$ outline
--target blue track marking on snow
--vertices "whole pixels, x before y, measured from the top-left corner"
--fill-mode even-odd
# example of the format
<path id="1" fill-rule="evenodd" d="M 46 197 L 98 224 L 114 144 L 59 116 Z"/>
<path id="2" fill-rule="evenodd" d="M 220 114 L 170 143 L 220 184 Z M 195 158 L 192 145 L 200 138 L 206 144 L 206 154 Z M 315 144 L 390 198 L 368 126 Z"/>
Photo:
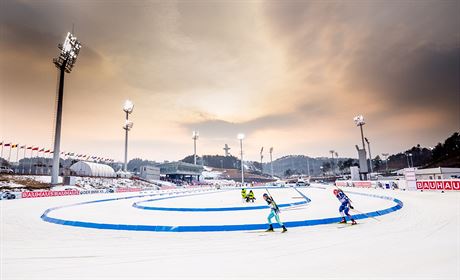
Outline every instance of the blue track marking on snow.
<path id="1" fill-rule="evenodd" d="M 254 210 L 267 209 L 270 207 L 267 205 L 256 206 L 234 207 L 222 207 L 216 208 L 218 207 L 210 208 L 184 208 L 164 207 L 150 206 L 146 206 L 140 205 L 143 203 L 156 201 L 170 198 L 155 198 L 153 199 L 146 200 L 133 203 L 133 207 L 145 210 L 166 211 L 190 212 L 208 212 L 231 211 L 241 211 Z M 279 204 L 278 207 L 282 208 L 295 206 L 307 204 L 312 201 L 307 197 L 299 192 L 303 197 L 305 201 L 294 202 L 292 203 Z"/>
<path id="2" fill-rule="evenodd" d="M 103 223 L 97 223 L 67 220 L 49 217 L 50 212 L 60 209 L 80 205 L 94 203 L 114 201 L 122 199 L 128 199 L 149 196 L 156 196 L 153 194 L 143 195 L 131 196 L 120 198 L 107 199 L 84 202 L 63 206 L 48 209 L 42 214 L 41 219 L 47 222 L 69 226 L 99 229 L 121 230 L 138 231 L 173 232 L 205 232 L 228 231 L 242 231 L 266 229 L 267 224 L 252 224 L 230 225 L 208 225 L 186 226 L 152 225 L 111 224 Z M 353 215 L 356 220 L 385 215 L 403 208 L 403 202 L 395 198 L 385 196 L 368 194 L 353 192 L 346 192 L 348 193 L 393 201 L 396 205 L 385 209 L 361 214 Z M 341 217 L 333 217 L 329 218 L 284 222 L 285 227 L 294 227 L 311 226 L 327 224 L 340 222 Z M 162 198 L 162 199 L 175 198 L 176 196 Z M 274 224 L 275 229 L 280 225 Z"/>

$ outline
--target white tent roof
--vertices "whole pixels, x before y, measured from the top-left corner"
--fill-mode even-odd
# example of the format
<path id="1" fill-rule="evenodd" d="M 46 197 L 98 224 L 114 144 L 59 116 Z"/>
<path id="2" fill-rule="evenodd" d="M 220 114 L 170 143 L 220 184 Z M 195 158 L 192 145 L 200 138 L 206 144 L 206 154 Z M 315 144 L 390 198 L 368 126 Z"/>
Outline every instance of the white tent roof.
<path id="1" fill-rule="evenodd" d="M 70 167 L 70 169 L 80 176 L 87 176 L 108 177 L 117 177 L 113 168 L 107 165 L 90 162 L 81 161 L 74 164 Z"/>

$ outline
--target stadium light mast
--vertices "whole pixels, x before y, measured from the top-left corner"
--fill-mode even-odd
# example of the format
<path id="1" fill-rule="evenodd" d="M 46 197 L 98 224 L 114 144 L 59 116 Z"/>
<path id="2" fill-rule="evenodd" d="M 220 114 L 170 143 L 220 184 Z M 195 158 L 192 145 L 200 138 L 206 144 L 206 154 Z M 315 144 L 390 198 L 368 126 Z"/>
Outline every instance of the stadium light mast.
<path id="1" fill-rule="evenodd" d="M 127 99 L 124 103 L 123 107 L 123 111 L 124 111 L 126 116 L 125 119 L 125 123 L 123 127 L 125 131 L 125 142 L 124 161 L 124 171 L 127 172 L 127 168 L 128 148 L 128 132 L 132 129 L 133 125 L 133 121 L 129 121 L 129 116 L 133 111 L 134 105 L 132 101 Z"/>
<path id="2" fill-rule="evenodd" d="M 60 71 L 59 85 L 58 90 L 57 102 L 56 117 L 56 121 L 54 137 L 54 147 L 53 162 L 51 178 L 51 184 L 55 185 L 58 184 L 59 169 L 60 161 L 60 148 L 61 128 L 62 118 L 63 102 L 64 80 L 65 72 L 70 73 L 76 61 L 78 55 L 81 48 L 81 44 L 74 35 L 68 32 L 63 44 L 58 44 L 58 47 L 61 51 L 58 57 L 53 59 L 53 62 Z"/>
<path id="3" fill-rule="evenodd" d="M 264 148 L 262 147 L 260 151 L 260 159 L 261 169 L 262 175 L 264 170 L 263 165 L 263 152 Z"/>
<path id="4" fill-rule="evenodd" d="M 355 116 L 353 120 L 354 120 L 355 124 L 360 127 L 362 142 L 362 149 L 361 151 L 358 147 L 358 153 L 360 164 L 360 176 L 363 177 L 368 173 L 367 164 L 366 150 L 365 146 L 363 130 L 363 125 L 365 124 L 364 117 L 361 115 L 357 115 L 359 116 Z"/>
<path id="5" fill-rule="evenodd" d="M 196 153 L 196 142 L 199 137 L 199 132 L 197 131 L 193 131 L 192 134 L 192 138 L 194 141 L 194 165 L 196 165 L 197 156 Z"/>
<path id="6" fill-rule="evenodd" d="M 388 157 L 389 153 L 382 153 L 382 156 L 386 157 L 385 158 L 386 169 L 386 173 L 388 173 Z"/>
<path id="7" fill-rule="evenodd" d="M 270 155 L 270 159 L 271 171 L 271 176 L 273 179 L 274 174 L 273 169 L 273 164 L 272 157 L 273 151 L 273 147 L 271 147 L 269 151 Z"/>
<path id="8" fill-rule="evenodd" d="M 244 169 L 243 152 L 243 140 L 245 137 L 246 136 L 242 133 L 239 133 L 237 136 L 237 137 L 240 141 L 240 145 L 241 159 L 241 180 L 242 186 L 244 183 Z"/>
<path id="9" fill-rule="evenodd" d="M 370 166 L 370 172 L 373 173 L 373 166 L 371 153 L 370 144 L 369 140 L 365 137 L 365 140 L 368 145 L 369 156 Z"/>
<path id="10" fill-rule="evenodd" d="M 331 169 L 333 177 L 335 175 L 334 164 L 334 155 L 335 151 L 333 150 L 328 151 L 331 153 L 332 164 Z"/>
<path id="11" fill-rule="evenodd" d="M 339 156 L 338 152 L 333 153 L 335 154 L 336 160 L 336 168 L 337 174 L 340 174 L 340 170 L 339 165 L 338 156 Z"/>
<path id="12" fill-rule="evenodd" d="M 354 121 L 356 125 L 360 127 L 362 142 L 363 148 L 365 151 L 365 142 L 363 132 L 363 128 L 362 128 L 365 123 L 364 119 L 365 118 L 361 115 L 354 117 Z"/>

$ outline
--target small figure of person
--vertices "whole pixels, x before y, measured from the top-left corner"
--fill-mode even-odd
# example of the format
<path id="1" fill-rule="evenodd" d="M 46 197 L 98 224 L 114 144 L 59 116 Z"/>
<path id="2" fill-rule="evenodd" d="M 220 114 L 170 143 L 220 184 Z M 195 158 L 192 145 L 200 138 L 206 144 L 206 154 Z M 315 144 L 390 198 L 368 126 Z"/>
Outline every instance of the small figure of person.
<path id="1" fill-rule="evenodd" d="M 246 195 L 246 190 L 244 187 L 241 191 L 241 194 L 243 201 L 246 201 L 247 193 Z"/>
<path id="2" fill-rule="evenodd" d="M 255 198 L 253 191 L 254 190 L 250 190 L 248 196 L 247 194 L 246 202 L 254 202 Z"/>
<path id="3" fill-rule="evenodd" d="M 339 189 L 334 189 L 333 193 L 336 197 L 341 203 L 340 208 L 339 206 L 339 211 L 343 219 L 339 222 L 342 223 L 347 223 L 345 216 L 345 215 L 351 220 L 352 224 L 353 225 L 357 224 L 357 223 L 349 213 L 349 210 L 355 208 L 351 205 L 351 201 L 343 191 Z"/>
<path id="4" fill-rule="evenodd" d="M 279 208 L 271 196 L 270 197 L 267 193 L 263 193 L 263 198 L 267 203 L 270 207 L 271 210 L 269 215 L 267 218 L 269 224 L 269 228 L 265 231 L 269 232 L 273 232 L 274 231 L 271 219 L 274 217 L 278 223 L 282 228 L 282 231 L 283 233 L 287 231 L 286 227 L 284 225 L 280 220 L 279 215 L 280 211 Z"/>

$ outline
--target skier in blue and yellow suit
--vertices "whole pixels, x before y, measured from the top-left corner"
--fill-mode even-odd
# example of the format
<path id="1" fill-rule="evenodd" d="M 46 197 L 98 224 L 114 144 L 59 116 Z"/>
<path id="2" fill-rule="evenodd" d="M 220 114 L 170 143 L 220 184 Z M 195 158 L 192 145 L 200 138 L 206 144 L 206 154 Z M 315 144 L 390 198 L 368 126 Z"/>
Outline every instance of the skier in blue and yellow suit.
<path id="1" fill-rule="evenodd" d="M 268 195 L 269 194 L 264 193 L 263 196 L 264 199 L 270 207 L 271 210 L 269 215 L 267 218 L 269 224 L 269 228 L 266 230 L 270 232 L 273 231 L 274 231 L 272 224 L 272 218 L 275 217 L 275 218 L 278 223 L 282 228 L 283 229 L 282 232 L 286 232 L 287 230 L 283 223 L 280 220 L 279 215 L 280 211 L 278 206 L 277 205 L 274 201 L 273 198 Z"/>

